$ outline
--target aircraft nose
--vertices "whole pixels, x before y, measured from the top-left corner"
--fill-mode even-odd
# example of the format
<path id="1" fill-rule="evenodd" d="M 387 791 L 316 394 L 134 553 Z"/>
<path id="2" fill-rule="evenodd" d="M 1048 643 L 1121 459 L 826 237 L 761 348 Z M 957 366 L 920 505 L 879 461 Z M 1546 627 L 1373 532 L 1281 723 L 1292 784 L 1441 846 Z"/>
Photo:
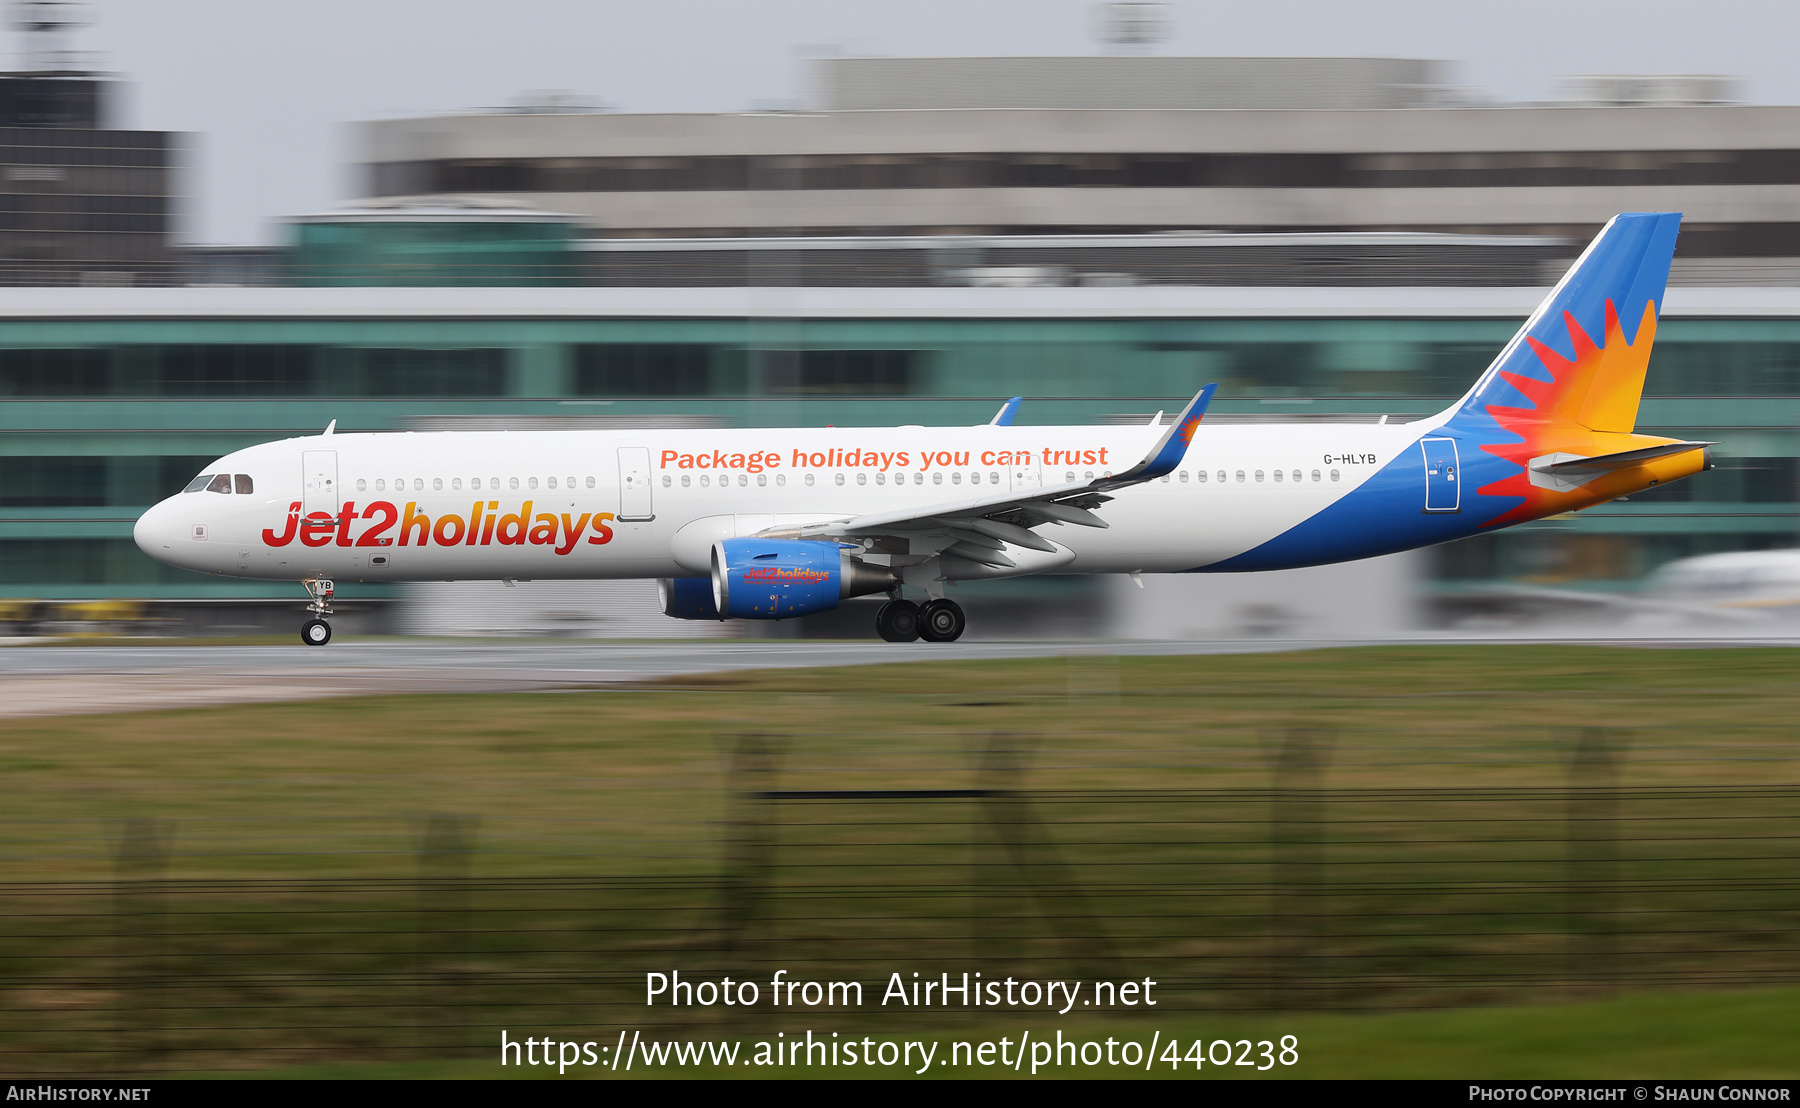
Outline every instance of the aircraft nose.
<path id="1" fill-rule="evenodd" d="M 176 537 L 174 515 L 168 500 L 149 508 L 135 523 L 133 531 L 134 542 L 144 553 L 160 561 L 170 561 Z"/>

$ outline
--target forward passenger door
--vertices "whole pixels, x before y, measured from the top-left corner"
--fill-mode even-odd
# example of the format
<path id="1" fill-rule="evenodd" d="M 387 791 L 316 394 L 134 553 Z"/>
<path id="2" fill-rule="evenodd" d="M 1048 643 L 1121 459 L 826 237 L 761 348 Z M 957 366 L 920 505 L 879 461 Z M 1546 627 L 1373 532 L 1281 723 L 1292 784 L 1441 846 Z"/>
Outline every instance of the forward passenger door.
<path id="1" fill-rule="evenodd" d="M 303 481 L 303 514 L 310 515 L 316 512 L 335 517 L 340 511 L 336 452 L 332 450 L 302 451 Z"/>
<path id="2" fill-rule="evenodd" d="M 617 518 L 622 522 L 646 522 L 654 519 L 651 463 L 648 448 L 638 447 L 620 447 L 618 451 L 618 460 L 620 495 L 620 509 Z"/>

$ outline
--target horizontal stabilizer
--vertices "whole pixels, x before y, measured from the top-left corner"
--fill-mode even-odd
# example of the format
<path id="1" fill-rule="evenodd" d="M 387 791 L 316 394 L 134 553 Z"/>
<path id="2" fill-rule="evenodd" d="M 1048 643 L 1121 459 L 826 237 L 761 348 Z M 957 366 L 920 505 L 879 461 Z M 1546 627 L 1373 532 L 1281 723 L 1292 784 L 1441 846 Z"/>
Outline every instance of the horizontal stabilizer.
<path id="1" fill-rule="evenodd" d="M 1682 441 L 1595 456 L 1584 456 L 1566 453 L 1554 453 L 1531 459 L 1529 465 L 1530 479 L 1534 486 L 1565 490 L 1576 487 L 1603 474 L 1639 465 L 1652 460 L 1718 445 L 1714 442 Z"/>
<path id="2" fill-rule="evenodd" d="M 1531 468 L 1543 472 L 1564 472 L 1574 470 L 1614 470 L 1628 468 L 1650 460 L 1716 445 L 1716 442 L 1684 441 L 1590 457 L 1566 454 L 1554 454 L 1532 460 Z"/>

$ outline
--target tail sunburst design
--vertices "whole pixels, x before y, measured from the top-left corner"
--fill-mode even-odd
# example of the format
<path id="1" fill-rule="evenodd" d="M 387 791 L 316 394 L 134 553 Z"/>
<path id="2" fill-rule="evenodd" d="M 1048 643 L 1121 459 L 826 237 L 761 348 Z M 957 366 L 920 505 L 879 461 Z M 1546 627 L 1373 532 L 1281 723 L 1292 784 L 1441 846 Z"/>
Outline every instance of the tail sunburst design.
<path id="1" fill-rule="evenodd" d="M 1481 450 L 1519 466 L 1518 472 L 1479 488 L 1482 495 L 1516 497 L 1519 503 L 1486 523 L 1492 528 L 1582 508 L 1611 499 L 1633 482 L 1630 474 L 1617 474 L 1568 491 L 1544 486 L 1531 481 L 1531 462 L 1556 452 L 1593 456 L 1667 443 L 1669 439 L 1632 434 L 1657 327 L 1656 303 L 1645 302 L 1635 341 L 1626 339 L 1614 301 L 1606 301 L 1603 344 L 1596 344 L 1570 312 L 1562 315 L 1575 356 L 1568 359 L 1534 336 L 1525 338 L 1547 378 L 1501 369 L 1499 373 L 1531 406 L 1491 402 L 1485 409 L 1500 427 L 1518 438 L 1515 442 L 1481 444 Z M 1673 457 L 1662 463 L 1664 469 L 1676 465 Z"/>

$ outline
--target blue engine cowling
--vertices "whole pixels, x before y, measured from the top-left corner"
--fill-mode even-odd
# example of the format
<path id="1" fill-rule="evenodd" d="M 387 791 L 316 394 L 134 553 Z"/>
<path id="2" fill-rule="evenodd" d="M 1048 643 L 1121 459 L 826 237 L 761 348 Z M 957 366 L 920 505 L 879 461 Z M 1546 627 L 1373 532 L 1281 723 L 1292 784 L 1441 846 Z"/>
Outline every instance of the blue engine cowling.
<path id="1" fill-rule="evenodd" d="M 711 585 L 714 610 L 725 618 L 756 619 L 786 619 L 834 609 L 842 599 L 893 588 L 899 582 L 891 570 L 862 564 L 836 542 L 782 539 L 734 538 L 717 541 L 713 547 Z"/>

